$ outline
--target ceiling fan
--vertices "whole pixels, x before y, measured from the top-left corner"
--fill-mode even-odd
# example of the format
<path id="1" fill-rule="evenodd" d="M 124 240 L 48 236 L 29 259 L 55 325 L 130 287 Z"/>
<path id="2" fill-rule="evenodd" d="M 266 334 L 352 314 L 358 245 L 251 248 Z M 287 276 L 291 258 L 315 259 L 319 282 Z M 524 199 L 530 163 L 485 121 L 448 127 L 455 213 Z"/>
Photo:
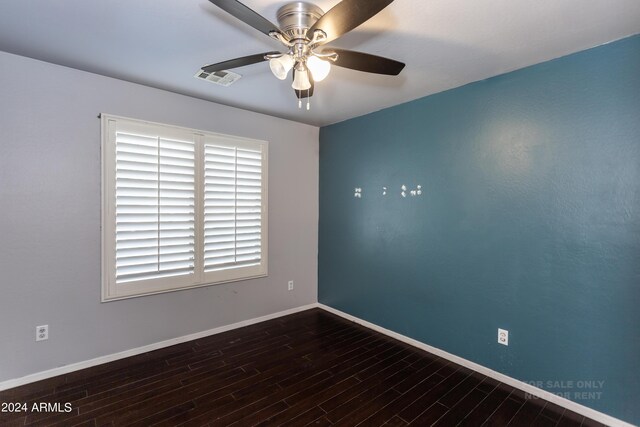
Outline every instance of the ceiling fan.
<path id="1" fill-rule="evenodd" d="M 365 72 L 388 75 L 398 75 L 406 64 L 391 59 L 359 52 L 335 48 L 322 49 L 322 46 L 338 38 L 362 24 L 390 4 L 394 0 L 343 0 L 326 13 L 317 6 L 307 2 L 298 1 L 289 3 L 281 7 L 277 13 L 279 27 L 237 0 L 208 0 L 213 4 L 266 35 L 284 44 L 286 52 L 273 51 L 238 58 L 202 67 L 203 71 L 210 73 L 253 64 L 268 60 L 273 74 L 279 79 L 284 80 L 291 69 L 293 80 L 292 86 L 298 99 L 299 109 L 302 105 L 302 99 L 307 98 L 307 109 L 309 109 L 309 98 L 313 95 L 315 82 L 323 80 L 330 72 L 331 64 L 342 67 Z"/>

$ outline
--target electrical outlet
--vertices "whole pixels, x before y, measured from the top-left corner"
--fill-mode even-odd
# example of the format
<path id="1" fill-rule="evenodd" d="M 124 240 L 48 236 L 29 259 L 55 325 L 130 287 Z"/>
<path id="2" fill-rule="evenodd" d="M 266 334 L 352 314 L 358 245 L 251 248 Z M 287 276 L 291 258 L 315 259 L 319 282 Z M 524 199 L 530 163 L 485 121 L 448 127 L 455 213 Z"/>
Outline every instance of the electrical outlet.
<path id="1" fill-rule="evenodd" d="M 288 290 L 291 291 L 294 289 L 294 281 L 290 280 L 292 281 L 288 281 Z"/>
<path id="2" fill-rule="evenodd" d="M 47 325 L 41 325 L 36 327 L 36 341 L 40 341 L 47 340 L 48 338 L 48 330 L 49 326 Z"/>
<path id="3" fill-rule="evenodd" d="M 498 343 L 508 346 L 509 337 L 509 333 L 508 330 L 500 329 L 499 327 L 498 332 Z"/>

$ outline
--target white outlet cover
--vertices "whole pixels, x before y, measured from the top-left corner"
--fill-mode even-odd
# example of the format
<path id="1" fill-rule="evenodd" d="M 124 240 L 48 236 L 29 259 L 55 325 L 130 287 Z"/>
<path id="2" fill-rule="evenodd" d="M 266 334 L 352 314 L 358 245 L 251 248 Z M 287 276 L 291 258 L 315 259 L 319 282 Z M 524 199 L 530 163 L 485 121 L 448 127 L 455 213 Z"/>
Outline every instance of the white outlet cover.
<path id="1" fill-rule="evenodd" d="M 503 345 L 508 346 L 509 338 L 509 334 L 508 330 L 500 329 L 499 327 L 498 332 L 498 343 L 499 343 Z"/>
<path id="2" fill-rule="evenodd" d="M 40 341 L 47 340 L 48 338 L 48 325 L 41 325 L 36 327 L 36 341 Z"/>
<path id="3" fill-rule="evenodd" d="M 288 284 L 288 290 L 290 291 L 294 289 L 294 283 L 293 281 L 289 281 Z"/>

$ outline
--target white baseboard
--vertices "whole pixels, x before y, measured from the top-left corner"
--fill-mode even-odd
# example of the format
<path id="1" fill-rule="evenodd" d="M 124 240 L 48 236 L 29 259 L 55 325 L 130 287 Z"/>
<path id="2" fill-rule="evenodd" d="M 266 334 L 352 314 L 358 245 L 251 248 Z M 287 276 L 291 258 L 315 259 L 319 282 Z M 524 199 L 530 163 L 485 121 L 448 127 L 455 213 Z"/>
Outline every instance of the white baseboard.
<path id="1" fill-rule="evenodd" d="M 46 379 L 113 361 L 155 350 L 182 343 L 232 330 L 284 316 L 317 307 L 317 303 L 313 303 L 260 317 L 246 320 L 232 324 L 163 341 L 113 354 L 107 355 L 84 361 L 28 375 L 20 378 L 8 380 L 0 382 L 0 391 Z"/>
<path id="2" fill-rule="evenodd" d="M 575 412 L 609 426 L 616 427 L 634 427 L 633 425 L 585 406 L 508 376 L 468 360 L 403 335 L 392 331 L 320 303 L 318 303 L 317 307 L 373 330 L 433 354 L 468 368 L 532 395 L 554 403 L 571 411 Z"/>
<path id="3" fill-rule="evenodd" d="M 338 310 L 320 303 L 310 304 L 212 329 L 171 339 L 121 352 L 36 373 L 19 378 L 0 382 L 0 391 L 46 379 L 102 364 L 151 351 L 186 342 L 262 322 L 313 308 L 320 308 L 326 311 L 403 342 L 473 370 L 537 397 L 547 400 L 567 409 L 607 425 L 617 427 L 634 427 L 633 425 L 526 383 L 445 351 L 392 331 Z"/>

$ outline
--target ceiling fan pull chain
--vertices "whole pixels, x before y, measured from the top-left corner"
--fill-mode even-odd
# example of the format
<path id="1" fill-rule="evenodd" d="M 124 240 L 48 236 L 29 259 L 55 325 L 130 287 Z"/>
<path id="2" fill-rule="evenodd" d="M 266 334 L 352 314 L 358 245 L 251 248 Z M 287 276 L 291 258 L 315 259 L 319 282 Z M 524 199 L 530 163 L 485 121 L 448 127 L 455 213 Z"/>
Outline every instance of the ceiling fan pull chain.
<path id="1" fill-rule="evenodd" d="M 300 98 L 298 101 L 298 108 L 301 109 L 302 107 L 302 102 Z"/>

